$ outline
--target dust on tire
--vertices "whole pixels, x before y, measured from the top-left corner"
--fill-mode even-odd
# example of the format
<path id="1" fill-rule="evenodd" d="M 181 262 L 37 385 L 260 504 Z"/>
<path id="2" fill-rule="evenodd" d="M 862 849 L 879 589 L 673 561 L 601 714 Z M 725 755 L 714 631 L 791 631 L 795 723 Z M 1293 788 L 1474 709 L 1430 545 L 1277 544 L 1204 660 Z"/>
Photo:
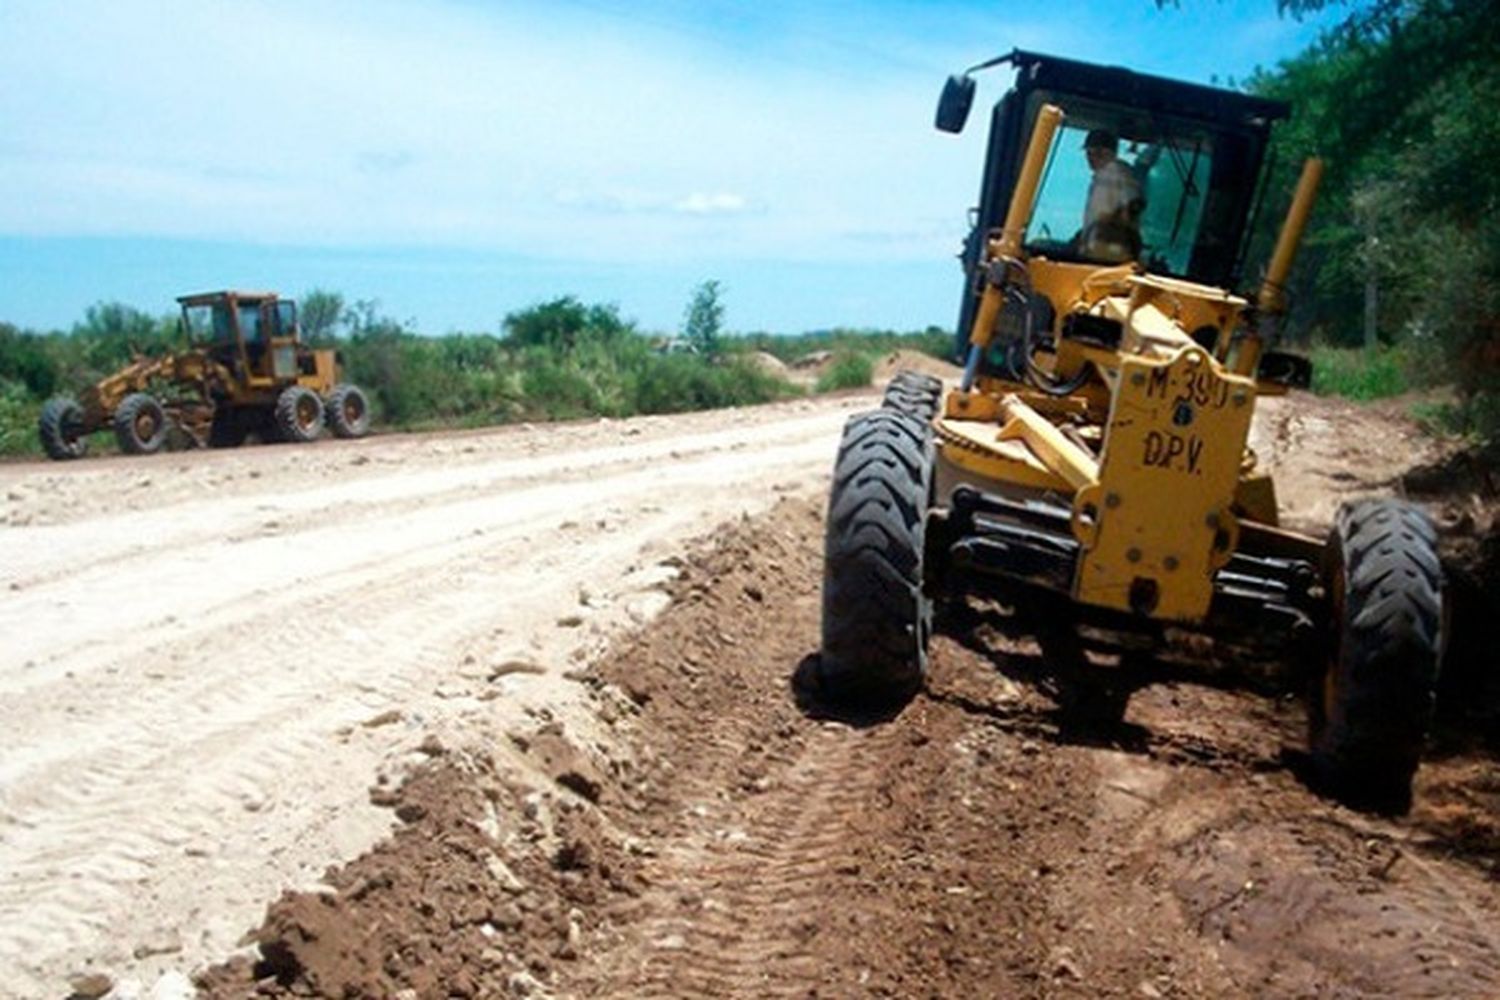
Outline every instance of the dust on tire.
<path id="1" fill-rule="evenodd" d="M 902 369 L 896 373 L 887 385 L 882 402 L 884 408 L 910 414 L 929 422 L 936 414 L 943 388 L 942 381 L 932 376 Z"/>

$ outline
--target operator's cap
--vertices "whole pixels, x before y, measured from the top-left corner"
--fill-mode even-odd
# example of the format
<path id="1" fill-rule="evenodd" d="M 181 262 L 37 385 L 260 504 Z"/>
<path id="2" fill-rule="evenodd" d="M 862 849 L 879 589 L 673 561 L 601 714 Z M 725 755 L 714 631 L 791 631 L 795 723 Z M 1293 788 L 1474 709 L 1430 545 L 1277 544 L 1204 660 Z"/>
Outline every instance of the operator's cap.
<path id="1" fill-rule="evenodd" d="M 1106 129 L 1093 129 L 1087 133 L 1084 145 L 1085 149 L 1103 148 L 1113 152 L 1118 150 L 1119 141 L 1118 137 L 1113 131 Z"/>

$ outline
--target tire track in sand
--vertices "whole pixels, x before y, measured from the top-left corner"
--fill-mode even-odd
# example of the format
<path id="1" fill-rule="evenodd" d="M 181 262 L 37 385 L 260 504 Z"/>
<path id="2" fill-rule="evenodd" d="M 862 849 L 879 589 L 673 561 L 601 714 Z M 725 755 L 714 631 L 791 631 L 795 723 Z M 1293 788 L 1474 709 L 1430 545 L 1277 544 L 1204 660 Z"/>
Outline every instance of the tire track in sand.
<path id="1" fill-rule="evenodd" d="M 848 863 L 849 819 L 870 796 L 882 775 L 877 765 L 894 737 L 890 727 L 862 730 L 825 722 L 801 739 L 794 753 L 781 755 L 754 785 L 726 806 L 690 809 L 690 830 L 663 852 L 647 877 L 660 886 L 645 903 L 655 914 L 632 932 L 641 944 L 625 952 L 645 955 L 639 967 L 614 981 L 630 983 L 632 994 L 646 997 L 714 996 L 719 997 L 805 996 L 820 972 L 807 942 L 818 930 L 823 884 Z M 716 790 L 731 784 L 745 745 L 745 733 L 718 732 L 707 747 L 693 748 L 716 760 L 706 777 L 692 781 L 689 798 L 711 798 Z"/>

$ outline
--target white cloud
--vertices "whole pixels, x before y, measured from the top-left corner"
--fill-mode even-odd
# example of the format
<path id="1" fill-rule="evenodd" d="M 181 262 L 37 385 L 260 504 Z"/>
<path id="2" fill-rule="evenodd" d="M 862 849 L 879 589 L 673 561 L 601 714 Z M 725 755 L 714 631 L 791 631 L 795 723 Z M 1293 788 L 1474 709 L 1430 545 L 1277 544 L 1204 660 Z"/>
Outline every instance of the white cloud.
<path id="1" fill-rule="evenodd" d="M 750 203 L 744 196 L 730 193 L 709 193 L 695 192 L 673 203 L 672 207 L 674 211 L 694 215 L 730 215 L 743 213 L 750 210 Z"/>
<path id="2" fill-rule="evenodd" d="M 584 192 L 568 189 L 556 193 L 553 198 L 557 205 L 581 211 L 614 215 L 646 214 L 717 215 L 736 215 L 765 209 L 743 195 L 724 192 L 709 193 L 693 192 L 683 196 L 677 196 L 631 190 Z"/>

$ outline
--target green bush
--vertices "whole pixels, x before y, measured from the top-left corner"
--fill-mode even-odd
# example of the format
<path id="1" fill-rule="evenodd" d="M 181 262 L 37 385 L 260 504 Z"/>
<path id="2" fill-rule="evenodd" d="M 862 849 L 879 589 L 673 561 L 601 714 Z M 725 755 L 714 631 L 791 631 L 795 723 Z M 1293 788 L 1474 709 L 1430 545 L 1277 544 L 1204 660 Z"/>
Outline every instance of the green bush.
<path id="1" fill-rule="evenodd" d="M 42 453 L 37 433 L 38 404 L 25 385 L 19 382 L 0 379 L 0 454 L 11 455 L 29 455 Z"/>
<path id="2" fill-rule="evenodd" d="M 521 347 L 544 347 L 556 350 L 570 350 L 587 338 L 615 340 L 635 331 L 633 323 L 623 320 L 614 305 L 585 305 L 573 296 L 564 296 L 509 314 L 501 322 L 508 342 Z"/>
<path id="3" fill-rule="evenodd" d="M 826 392 L 847 389 L 868 387 L 873 379 L 874 369 L 874 361 L 870 355 L 862 352 L 850 350 L 841 350 L 835 354 L 828 368 L 820 376 L 816 385 L 817 391 Z"/>
<path id="4" fill-rule="evenodd" d="M 1470 393 L 1461 393 L 1456 400 L 1416 403 L 1410 412 L 1420 426 L 1432 433 L 1442 435 L 1456 435 L 1473 439 L 1479 443 L 1500 441 L 1500 382 L 1491 387 Z"/>
<path id="5" fill-rule="evenodd" d="M 655 355 L 651 364 L 643 369 L 637 388 L 637 405 L 641 413 L 665 413 L 733 406 L 753 405 L 797 394 L 796 388 L 743 358 L 730 356 L 719 362 L 708 362 L 695 355 Z"/>

